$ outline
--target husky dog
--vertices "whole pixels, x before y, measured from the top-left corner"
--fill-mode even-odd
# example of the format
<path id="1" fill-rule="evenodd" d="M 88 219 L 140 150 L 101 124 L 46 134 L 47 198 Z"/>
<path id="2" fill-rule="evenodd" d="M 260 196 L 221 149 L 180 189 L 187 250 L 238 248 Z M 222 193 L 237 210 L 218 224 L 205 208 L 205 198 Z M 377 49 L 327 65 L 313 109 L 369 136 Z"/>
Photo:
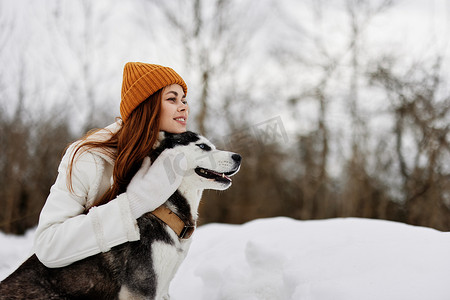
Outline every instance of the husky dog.
<path id="1" fill-rule="evenodd" d="M 231 184 L 230 176 L 234 175 L 240 168 L 241 156 L 235 153 L 217 150 L 214 145 L 205 138 L 193 132 L 186 132 L 179 134 L 161 133 L 159 141 L 153 154 L 152 161 L 165 149 L 176 148 L 185 155 L 188 168 L 178 190 L 158 209 L 142 216 L 137 220 L 140 231 L 140 241 L 125 243 L 114 247 L 108 252 L 95 255 L 61 268 L 47 268 L 33 255 L 0 284 L 0 299 L 109 299 L 169 299 L 168 291 L 170 282 L 187 253 L 191 242 L 190 235 L 196 225 L 198 206 L 204 189 L 226 190 Z"/>

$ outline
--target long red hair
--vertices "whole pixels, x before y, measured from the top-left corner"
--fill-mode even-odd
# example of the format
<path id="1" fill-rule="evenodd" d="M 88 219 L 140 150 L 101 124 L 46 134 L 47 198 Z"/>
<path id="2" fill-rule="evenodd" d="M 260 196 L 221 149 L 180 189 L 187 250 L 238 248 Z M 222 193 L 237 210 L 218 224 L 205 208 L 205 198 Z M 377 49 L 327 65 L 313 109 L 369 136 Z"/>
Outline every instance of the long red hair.
<path id="1" fill-rule="evenodd" d="M 122 127 L 107 140 L 103 141 L 95 141 L 88 138 L 99 130 L 94 130 L 85 135 L 75 150 L 69 165 L 68 178 L 69 190 L 73 191 L 71 176 L 76 155 L 79 151 L 83 152 L 91 149 L 96 148 L 111 156 L 115 161 L 113 172 L 113 183 L 110 189 L 103 195 L 94 202 L 93 206 L 103 205 L 113 199 L 118 195 L 126 191 L 127 186 L 140 167 L 145 157 L 149 156 L 157 139 L 160 128 L 161 103 L 162 99 L 161 92 L 163 90 L 158 90 L 134 109 L 126 121 L 122 123 Z"/>

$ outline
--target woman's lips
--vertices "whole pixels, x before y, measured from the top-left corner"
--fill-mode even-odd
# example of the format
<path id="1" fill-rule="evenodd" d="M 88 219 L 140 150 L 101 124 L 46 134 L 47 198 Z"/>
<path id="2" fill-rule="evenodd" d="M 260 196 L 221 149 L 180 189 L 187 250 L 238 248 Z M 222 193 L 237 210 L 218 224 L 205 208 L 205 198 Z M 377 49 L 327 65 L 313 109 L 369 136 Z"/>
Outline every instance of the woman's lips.
<path id="1" fill-rule="evenodd" d="M 183 125 L 186 125 L 187 123 L 187 118 L 185 117 L 178 117 L 173 119 L 175 120 L 175 121 Z"/>

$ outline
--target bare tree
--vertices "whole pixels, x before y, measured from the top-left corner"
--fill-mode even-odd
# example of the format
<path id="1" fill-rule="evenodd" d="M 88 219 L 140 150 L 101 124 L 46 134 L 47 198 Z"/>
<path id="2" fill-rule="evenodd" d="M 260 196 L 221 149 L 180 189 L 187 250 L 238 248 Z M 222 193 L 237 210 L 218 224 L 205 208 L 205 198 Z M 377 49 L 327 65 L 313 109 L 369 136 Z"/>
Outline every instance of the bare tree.
<path id="1" fill-rule="evenodd" d="M 350 148 L 351 150 L 350 157 L 344 169 L 347 176 L 342 204 L 342 213 L 345 215 L 353 215 L 367 217 L 376 217 L 373 213 L 376 209 L 379 200 L 373 193 L 379 194 L 376 181 L 368 174 L 367 167 L 368 156 L 371 155 L 367 144 L 370 134 L 367 127 L 365 116 L 359 107 L 361 100 L 360 91 L 363 87 L 367 92 L 367 86 L 361 86 L 365 83 L 363 71 L 367 68 L 367 57 L 363 57 L 364 49 L 368 47 L 364 44 L 364 38 L 365 32 L 373 18 L 384 12 L 393 6 L 393 1 L 389 0 L 384 1 L 374 4 L 370 1 L 361 1 L 347 0 L 345 5 L 348 18 L 350 31 L 348 43 L 348 49 L 350 68 L 350 76 L 348 94 L 346 101 L 350 120 L 351 131 Z"/>
<path id="2" fill-rule="evenodd" d="M 303 206 L 303 218 L 320 217 L 330 217 L 338 211 L 345 215 L 353 215 L 358 214 L 359 207 L 367 198 L 358 196 L 365 191 L 365 187 L 361 184 L 363 178 L 368 176 L 365 170 L 365 146 L 368 133 L 359 108 L 360 91 L 363 80 L 366 57 L 362 55 L 363 43 L 365 32 L 373 17 L 385 11 L 393 5 L 393 1 L 384 1 L 374 4 L 369 1 L 340 1 L 343 6 L 348 21 L 346 34 L 341 37 L 346 41 L 341 47 L 328 43 L 331 33 L 322 29 L 328 21 L 325 16 L 327 9 L 337 9 L 328 1 L 311 1 L 311 7 L 313 27 L 302 23 L 302 19 L 292 20 L 288 11 L 283 17 L 291 34 L 291 38 L 287 41 L 298 40 L 299 48 L 278 46 L 274 53 L 281 63 L 285 63 L 293 68 L 297 68 L 297 73 L 306 73 L 314 70 L 314 80 L 309 80 L 310 84 L 299 83 L 296 91 L 288 97 L 293 109 L 301 112 L 303 103 L 310 101 L 317 103 L 317 115 L 316 122 L 309 133 L 299 137 L 300 160 L 299 164 L 304 166 L 304 180 L 300 180 L 299 186 L 304 197 Z M 348 170 L 347 179 L 349 183 L 345 186 L 350 188 L 342 199 L 330 191 L 334 183 L 328 174 L 331 148 L 335 153 L 340 145 L 331 143 L 345 143 L 350 140 L 350 150 L 349 159 L 343 170 Z M 330 130 L 329 118 L 330 104 L 339 101 L 339 94 L 345 95 L 344 104 L 349 117 L 350 139 L 333 140 L 333 136 L 338 132 L 336 129 Z M 349 80 L 343 80 L 343 73 Z M 361 177 L 361 181 L 352 176 Z M 339 86 L 340 90 L 336 90 L 335 86 Z M 338 80 L 340 85 L 335 85 Z"/>
<path id="3" fill-rule="evenodd" d="M 59 86 L 60 92 L 66 96 L 69 101 L 65 104 L 79 117 L 84 114 L 84 118 L 78 118 L 77 123 L 81 122 L 80 131 L 85 132 L 95 127 L 103 126 L 110 113 L 110 105 L 105 105 L 112 97 L 108 84 L 112 75 L 117 69 L 111 70 L 108 62 L 109 48 L 112 41 L 108 41 L 107 29 L 110 21 L 109 17 L 117 2 L 113 1 L 107 7 L 103 7 L 100 2 L 94 2 L 86 0 L 74 2 L 51 2 L 48 10 L 47 21 L 48 31 L 51 38 L 50 42 L 56 46 L 51 57 L 47 57 L 44 63 L 51 67 L 46 71 L 63 80 L 56 80 L 64 85 Z"/>
<path id="4" fill-rule="evenodd" d="M 192 102 L 198 109 L 192 111 L 196 121 L 197 131 L 205 135 L 218 134 L 208 129 L 208 121 L 217 124 L 218 120 L 232 126 L 237 117 L 231 120 L 227 118 L 231 105 L 237 101 L 235 96 L 239 88 L 230 78 L 237 76 L 236 72 L 248 58 L 244 55 L 248 52 L 249 44 L 257 30 L 259 22 L 251 13 L 254 9 L 250 9 L 258 2 L 252 1 L 242 3 L 235 1 L 227 1 L 219 0 L 213 1 L 197 0 L 187 1 L 150 1 L 154 6 L 163 13 L 164 19 L 169 25 L 167 35 L 173 35 L 177 37 L 177 43 L 182 45 L 181 54 L 189 77 L 195 80 L 195 89 L 189 92 L 196 98 Z M 183 18 L 178 14 L 182 11 Z M 216 91 L 211 95 L 212 89 Z"/>
<path id="5" fill-rule="evenodd" d="M 68 119 L 64 109 L 60 110 L 53 109 L 53 113 L 45 113 L 41 114 L 26 107 L 30 100 L 38 101 L 38 95 L 34 93 L 26 86 L 26 82 L 33 80 L 27 71 L 26 63 L 22 60 L 17 86 L 14 87 L 15 93 L 10 95 L 8 99 L 12 103 L 17 103 L 14 112 L 11 117 L 4 111 L 0 109 L 0 204 L 3 208 L 0 213 L 0 229 L 5 232 L 20 234 L 37 223 L 40 211 L 48 194 L 50 187 L 56 178 L 57 168 L 63 151 L 69 141 L 73 138 L 69 130 Z"/>
<path id="6" fill-rule="evenodd" d="M 13 222 L 22 220 L 19 218 L 26 213 L 28 202 L 28 195 L 22 187 L 26 184 L 27 178 L 27 172 L 29 144 L 28 142 L 29 134 L 27 126 L 27 117 L 24 110 L 25 99 L 28 95 L 24 85 L 26 74 L 25 67 L 23 61 L 20 70 L 20 76 L 15 96 L 16 107 L 12 117 L 8 117 L 6 113 L 2 113 L 2 121 L 1 128 L 2 132 L 1 143 L 1 168 L 0 172 L 1 176 L 1 186 L 0 197 L 4 208 L 2 211 L 2 220 L 1 225 L 3 230 L 7 232 L 23 232 L 26 226 L 20 226 L 16 231 Z"/>
<path id="7" fill-rule="evenodd" d="M 439 56 L 431 66 L 421 64 L 412 66 L 405 72 L 399 74 L 395 72 L 395 64 L 393 58 L 386 58 L 384 64 L 380 63 L 376 69 L 371 74 L 373 84 L 383 87 L 392 104 L 390 110 L 395 121 L 394 136 L 394 148 L 398 163 L 393 165 L 398 169 L 395 170 L 401 179 L 402 202 L 405 210 L 405 221 L 410 223 L 426 225 L 445 230 L 449 228 L 450 207 L 445 195 L 449 195 L 450 172 L 449 164 L 450 158 L 450 149 L 449 136 L 450 126 L 448 121 L 450 117 L 450 96 L 442 92 L 446 82 L 441 73 L 442 60 Z"/>
<path id="8" fill-rule="evenodd" d="M 24 49 L 20 51 L 14 51 L 14 58 L 15 64 L 8 65 L 8 78 L 0 75 L 0 100 L 2 106 L 0 110 L 0 204 L 3 208 L 0 213 L 0 229 L 5 232 L 16 233 L 22 233 L 37 223 L 38 217 L 49 191 L 51 185 L 54 181 L 58 165 L 62 152 L 70 139 L 73 139 L 69 130 L 69 125 L 67 115 L 67 109 L 57 110 L 53 107 L 54 113 L 49 113 L 46 107 L 42 104 L 46 99 L 45 88 L 39 88 L 37 77 L 32 71 L 34 66 L 27 58 Z M 16 18 L 11 19 L 11 24 L 1 17 L 0 24 L 8 24 L 0 35 L 2 42 L 0 46 L 7 50 L 10 45 L 3 41 L 9 40 L 11 34 L 16 34 Z M 0 55 L 1 62 L 6 65 L 10 56 Z M 2 90 L 1 85 L 4 81 L 8 83 L 8 90 Z M 39 108 L 34 107 L 37 103 Z"/>

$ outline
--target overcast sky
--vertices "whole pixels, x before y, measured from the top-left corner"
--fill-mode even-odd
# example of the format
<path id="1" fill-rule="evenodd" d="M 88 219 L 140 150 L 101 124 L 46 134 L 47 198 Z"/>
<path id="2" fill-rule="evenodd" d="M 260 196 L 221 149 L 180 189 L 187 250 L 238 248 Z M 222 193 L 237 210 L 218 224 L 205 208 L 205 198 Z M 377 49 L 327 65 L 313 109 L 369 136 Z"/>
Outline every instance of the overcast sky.
<path id="1" fill-rule="evenodd" d="M 3 74 L 1 83 L 6 93 L 15 93 L 14 87 L 20 79 L 20 63 L 26 61 L 27 88 L 39 96 L 26 105 L 42 107 L 43 102 L 52 105 L 59 101 L 73 102 L 72 108 L 81 114 L 84 103 L 60 98 L 61 90 L 77 93 L 76 88 L 71 85 L 72 80 L 80 80 L 80 68 L 71 66 L 84 59 L 96 70 L 92 76 L 102 78 L 94 83 L 104 90 L 104 99 L 119 101 L 123 66 L 128 61 L 143 61 L 171 66 L 185 76 L 191 87 L 191 95 L 196 93 L 196 81 L 184 67 L 182 59 L 170 44 L 173 43 L 172 36 L 164 37 L 164 24 L 159 28 L 155 28 L 150 18 L 159 17 L 145 11 L 148 6 L 143 5 L 141 0 L 122 1 L 114 0 L 103 0 L 95 1 L 93 14 L 106 20 L 93 26 L 95 33 L 95 43 L 84 45 L 77 40 L 81 35 L 84 20 L 74 8 L 76 1 L 66 1 L 0 0 L 0 48 L 0 64 Z M 367 36 L 368 47 L 365 51 L 377 53 L 390 48 L 401 54 L 414 60 L 419 60 L 437 52 L 446 54 L 450 59 L 449 37 L 450 19 L 450 0 L 399 0 L 395 6 L 371 20 Z M 248 15 L 249 20 L 258 20 L 258 13 L 264 20 L 264 28 L 259 36 L 259 41 L 247 57 L 248 65 L 242 65 L 242 70 L 264 68 L 259 72 L 273 78 L 273 82 L 279 81 L 281 86 L 285 80 L 284 76 L 277 78 L 276 68 L 270 68 L 270 62 L 262 57 L 269 52 L 262 48 L 278 43 L 283 36 L 284 27 L 280 26 L 280 12 L 296 20 L 310 20 L 311 27 L 315 24 L 311 12 L 311 3 L 319 3 L 320 1 L 309 1 L 288 0 L 280 1 L 265 0 L 252 2 L 258 6 L 250 7 Z M 322 1 L 325 8 L 323 31 L 333 49 L 342 42 L 341 24 L 342 10 L 334 9 L 340 1 Z M 12 110 L 17 103 L 2 100 L 1 107 Z M 60 73 L 65 75 L 48 78 L 48 74 Z M 82 52 L 90 49 L 89 57 L 84 57 Z M 271 10 L 274 5 L 279 8 L 278 13 Z M 183 23 L 183 13 L 179 11 L 180 19 Z M 155 43 L 152 37 L 158 38 L 160 42 Z M 55 12 L 61 16 L 55 21 Z M 58 7 L 55 3 L 60 3 L 58 10 L 49 8 Z M 140 29 L 136 31 L 136 24 L 140 24 Z M 143 33 L 148 35 L 146 39 L 142 39 Z M 117 114 L 118 106 L 112 110 Z M 98 42 L 102 47 L 95 47 Z"/>

